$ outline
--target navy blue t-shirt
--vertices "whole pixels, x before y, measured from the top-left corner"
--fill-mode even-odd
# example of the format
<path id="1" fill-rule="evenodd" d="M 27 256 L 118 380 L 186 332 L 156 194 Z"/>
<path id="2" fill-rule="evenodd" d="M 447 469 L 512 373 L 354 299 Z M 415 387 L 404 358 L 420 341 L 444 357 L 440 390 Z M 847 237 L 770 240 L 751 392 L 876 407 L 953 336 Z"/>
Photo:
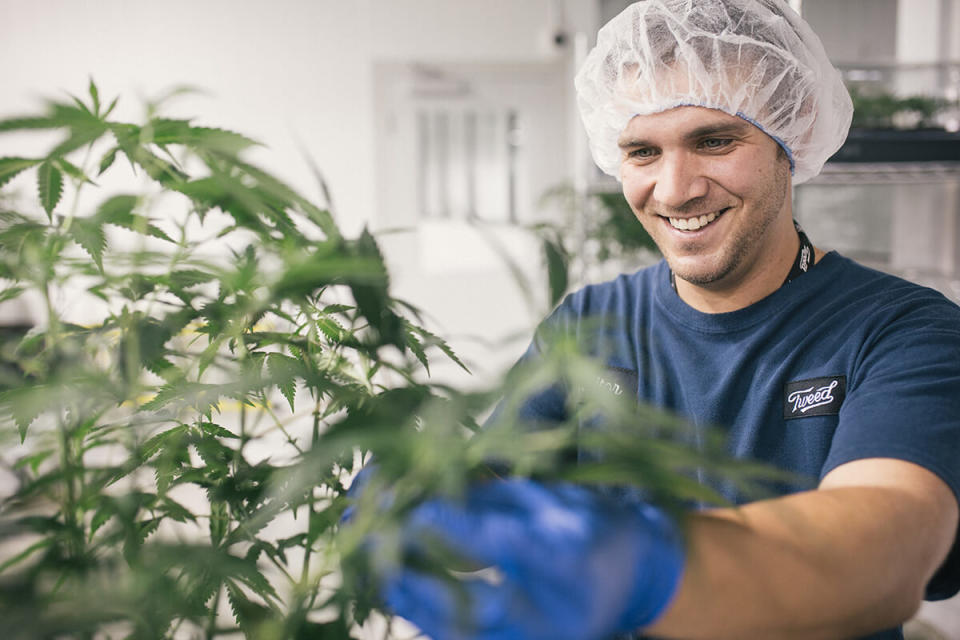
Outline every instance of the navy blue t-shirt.
<path id="1" fill-rule="evenodd" d="M 760 460 L 818 480 L 839 465 L 858 459 L 880 457 L 907 460 L 936 473 L 960 498 L 960 308 L 937 292 L 864 267 L 835 253 L 826 254 L 811 270 L 755 304 L 730 313 L 703 314 L 684 303 L 670 285 L 666 262 L 605 283 L 588 286 L 568 296 L 546 322 L 546 326 L 576 335 L 585 351 L 604 360 L 617 384 L 635 386 L 637 399 L 678 413 L 696 425 L 722 428 L 727 434 L 730 453 L 739 458 Z M 960 588 L 960 566 L 953 555 L 928 587 L 928 598 L 947 598 Z M 532 399 L 526 411 L 544 419 L 558 418 L 563 399 L 548 392 Z M 874 639 L 902 638 L 899 629 L 869 637 Z"/>

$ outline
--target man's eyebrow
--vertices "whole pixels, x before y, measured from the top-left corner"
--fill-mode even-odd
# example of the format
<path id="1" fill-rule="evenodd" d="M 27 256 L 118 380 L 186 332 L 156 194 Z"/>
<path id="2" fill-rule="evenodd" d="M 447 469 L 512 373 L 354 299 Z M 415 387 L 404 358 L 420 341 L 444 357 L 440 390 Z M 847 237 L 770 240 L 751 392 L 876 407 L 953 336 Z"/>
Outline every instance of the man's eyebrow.
<path id="1" fill-rule="evenodd" d="M 617 143 L 620 148 L 623 149 L 638 147 L 643 146 L 647 146 L 650 144 L 645 140 L 640 138 L 634 137 L 620 137 Z"/>
<path id="2" fill-rule="evenodd" d="M 727 135 L 741 136 L 745 135 L 749 132 L 752 125 L 746 122 L 732 122 L 728 123 L 710 124 L 696 128 L 684 135 L 684 139 L 688 141 L 695 140 L 707 137 Z M 646 146 L 652 144 L 642 137 L 630 136 L 626 136 L 618 139 L 617 145 L 622 149 Z"/>
<path id="3" fill-rule="evenodd" d="M 691 140 L 720 135 L 744 135 L 748 133 L 752 125 L 746 122 L 730 122 L 728 123 L 712 124 L 696 128 L 685 135 L 685 139 Z"/>

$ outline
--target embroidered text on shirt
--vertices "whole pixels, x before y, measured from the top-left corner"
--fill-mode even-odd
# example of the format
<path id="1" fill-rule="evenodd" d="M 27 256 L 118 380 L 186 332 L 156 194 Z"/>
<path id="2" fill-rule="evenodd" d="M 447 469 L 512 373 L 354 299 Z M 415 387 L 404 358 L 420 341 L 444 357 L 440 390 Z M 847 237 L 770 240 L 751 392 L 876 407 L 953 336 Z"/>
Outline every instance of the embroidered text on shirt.
<path id="1" fill-rule="evenodd" d="M 786 385 L 784 395 L 784 419 L 790 419 L 821 415 L 837 415 L 845 397 L 846 383 L 845 375 L 824 377 L 790 382 Z"/>

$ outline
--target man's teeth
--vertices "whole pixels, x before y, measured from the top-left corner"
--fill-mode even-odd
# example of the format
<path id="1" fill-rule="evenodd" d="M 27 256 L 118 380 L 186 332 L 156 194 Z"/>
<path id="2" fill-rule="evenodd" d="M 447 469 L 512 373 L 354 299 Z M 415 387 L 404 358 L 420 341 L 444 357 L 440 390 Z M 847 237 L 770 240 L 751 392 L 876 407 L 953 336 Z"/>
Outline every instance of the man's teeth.
<path id="1" fill-rule="evenodd" d="M 718 213 L 709 213 L 698 217 L 686 218 L 669 218 L 669 221 L 673 227 L 682 230 L 697 230 L 707 225 L 718 217 Z"/>

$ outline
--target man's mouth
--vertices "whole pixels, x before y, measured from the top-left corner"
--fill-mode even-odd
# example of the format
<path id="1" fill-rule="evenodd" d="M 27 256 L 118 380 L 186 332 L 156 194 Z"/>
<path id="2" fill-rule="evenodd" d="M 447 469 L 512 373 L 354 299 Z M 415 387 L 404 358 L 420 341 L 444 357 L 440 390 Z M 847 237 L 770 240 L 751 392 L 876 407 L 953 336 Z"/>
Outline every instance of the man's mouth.
<path id="1" fill-rule="evenodd" d="M 696 231 L 708 225 L 725 213 L 730 208 L 728 207 L 718 211 L 696 217 L 682 218 L 671 217 L 667 218 L 672 226 L 676 229 L 686 231 Z"/>

